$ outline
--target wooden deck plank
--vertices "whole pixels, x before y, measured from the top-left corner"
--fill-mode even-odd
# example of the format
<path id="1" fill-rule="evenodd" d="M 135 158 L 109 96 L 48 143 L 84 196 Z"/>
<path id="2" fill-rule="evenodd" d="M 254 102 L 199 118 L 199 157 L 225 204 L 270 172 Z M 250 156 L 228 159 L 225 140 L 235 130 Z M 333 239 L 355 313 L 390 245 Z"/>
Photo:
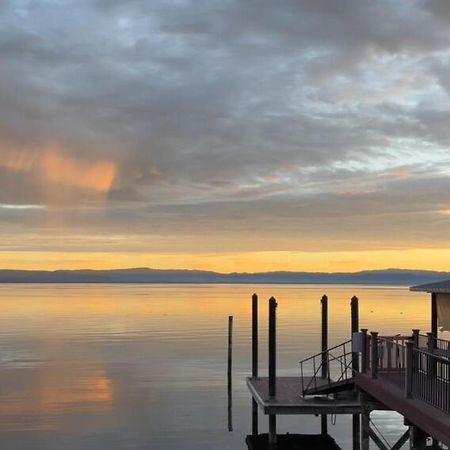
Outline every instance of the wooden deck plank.
<path id="1" fill-rule="evenodd" d="M 358 387 L 383 403 L 391 409 L 397 411 L 409 421 L 417 426 L 446 445 L 450 447 L 450 416 L 442 411 L 417 398 L 406 398 L 404 391 L 404 384 L 401 378 L 401 375 L 387 374 L 380 373 L 377 379 L 372 379 L 370 375 L 357 373 L 355 381 Z"/>
<path id="2" fill-rule="evenodd" d="M 357 399 L 321 397 L 313 397 L 303 398 L 301 394 L 302 392 L 302 377 L 277 377 L 276 384 L 276 398 L 270 398 L 268 388 L 268 377 L 260 377 L 258 378 L 247 378 L 247 384 L 253 397 L 265 414 L 287 415 L 290 414 L 358 414 L 362 411 L 360 403 Z M 310 380 L 305 377 L 305 384 Z"/>

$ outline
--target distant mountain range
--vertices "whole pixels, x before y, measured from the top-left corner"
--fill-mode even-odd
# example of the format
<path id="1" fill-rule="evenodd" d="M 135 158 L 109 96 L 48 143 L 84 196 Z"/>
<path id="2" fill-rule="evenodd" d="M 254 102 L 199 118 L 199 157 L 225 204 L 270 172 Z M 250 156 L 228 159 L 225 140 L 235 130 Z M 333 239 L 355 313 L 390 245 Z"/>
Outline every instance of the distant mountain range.
<path id="1" fill-rule="evenodd" d="M 408 286 L 450 279 L 450 272 L 392 269 L 363 271 L 352 273 L 325 273 L 291 272 L 282 271 L 259 273 L 220 273 L 208 271 L 190 270 L 161 270 L 146 268 L 133 268 L 131 269 L 105 270 L 68 270 L 46 271 L 0 270 L 0 283 L 144 283 L 181 283 L 204 284 L 220 283 L 227 284 L 343 284 Z"/>

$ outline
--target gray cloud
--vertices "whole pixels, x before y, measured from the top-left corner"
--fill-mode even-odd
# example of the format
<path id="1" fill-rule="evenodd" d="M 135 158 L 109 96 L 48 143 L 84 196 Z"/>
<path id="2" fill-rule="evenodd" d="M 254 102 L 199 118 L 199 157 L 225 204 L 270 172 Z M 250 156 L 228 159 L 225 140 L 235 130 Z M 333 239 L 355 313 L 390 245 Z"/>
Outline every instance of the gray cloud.
<path id="1" fill-rule="evenodd" d="M 449 169 L 449 95 L 450 31 L 446 1 L 374 2 L 368 0 L 318 1 L 189 1 L 8 1 L 0 6 L 0 166 L 3 152 L 44 154 L 48 146 L 56 146 L 68 161 L 112 161 L 118 169 L 107 194 L 42 178 L 34 170 L 17 172 L 10 164 L 0 168 L 0 203 L 44 204 L 50 208 L 40 211 L 0 211 L 0 226 L 6 232 L 13 223 L 21 223 L 24 234 L 49 227 L 46 215 L 61 216 L 61 221 L 82 234 L 117 233 L 126 225 L 131 233 L 168 236 L 158 249 L 173 249 L 187 233 L 197 244 L 206 232 L 213 236 L 204 248 L 214 249 L 214 235 L 236 241 L 236 235 L 251 236 L 234 247 L 314 248 L 318 239 L 322 248 L 394 245 L 396 238 L 410 245 L 415 239 L 421 246 L 448 244 L 449 221 L 436 211 L 450 209 L 447 198 Z"/>

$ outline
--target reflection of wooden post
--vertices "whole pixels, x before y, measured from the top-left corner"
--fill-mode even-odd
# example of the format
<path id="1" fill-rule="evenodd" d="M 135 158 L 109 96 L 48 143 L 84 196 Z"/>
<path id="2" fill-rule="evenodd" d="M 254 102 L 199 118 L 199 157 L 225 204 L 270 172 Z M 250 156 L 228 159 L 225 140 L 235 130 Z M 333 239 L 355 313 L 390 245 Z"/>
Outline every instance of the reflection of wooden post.
<path id="1" fill-rule="evenodd" d="M 353 334 L 359 332 L 359 301 L 357 297 L 353 296 L 351 300 L 351 326 L 352 340 L 353 338 Z M 360 414 L 352 414 L 352 424 L 353 446 L 353 450 L 359 450 L 360 446 Z M 352 373 L 355 377 L 355 373 L 359 371 L 359 352 L 352 352 Z"/>
<path id="2" fill-rule="evenodd" d="M 252 299 L 252 378 L 258 378 L 258 298 L 257 294 L 253 294 Z M 252 398 L 252 435 L 257 437 L 258 433 L 258 406 L 254 398 Z"/>
<path id="3" fill-rule="evenodd" d="M 371 377 L 375 380 L 378 376 L 378 332 L 371 332 Z"/>
<path id="4" fill-rule="evenodd" d="M 276 309 L 277 305 L 275 297 L 271 297 L 269 300 L 269 396 L 273 399 L 276 395 Z M 277 446 L 276 417 L 276 415 L 269 415 L 269 450 L 276 450 Z"/>
<path id="5" fill-rule="evenodd" d="M 325 379 L 325 378 L 329 378 L 328 357 L 326 352 L 328 348 L 328 297 L 325 295 L 323 295 L 321 300 L 322 312 L 322 318 L 321 349 L 322 353 L 321 364 L 321 377 Z M 328 434 L 327 419 L 327 415 L 322 413 L 321 418 L 321 434 L 324 435 Z"/>

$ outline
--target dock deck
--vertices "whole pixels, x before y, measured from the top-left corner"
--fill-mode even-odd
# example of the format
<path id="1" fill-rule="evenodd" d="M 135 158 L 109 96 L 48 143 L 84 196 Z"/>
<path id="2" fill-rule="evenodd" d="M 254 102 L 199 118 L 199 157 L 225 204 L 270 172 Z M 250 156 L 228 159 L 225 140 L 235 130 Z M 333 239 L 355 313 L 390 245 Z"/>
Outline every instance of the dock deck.
<path id="1" fill-rule="evenodd" d="M 276 396 L 271 398 L 269 395 L 269 381 L 268 377 L 259 377 L 257 378 L 247 378 L 247 385 L 253 397 L 265 414 L 270 415 L 311 414 L 359 414 L 361 411 L 361 405 L 358 399 L 346 397 L 340 398 L 322 397 L 322 396 L 302 398 L 302 377 L 277 377 L 276 382 Z M 305 376 L 304 383 L 307 384 L 310 378 Z"/>
<path id="2" fill-rule="evenodd" d="M 442 411 L 413 395 L 412 398 L 405 397 L 404 374 L 386 373 L 382 373 L 378 374 L 378 378 L 374 379 L 368 374 L 357 373 L 355 381 L 357 386 L 364 391 L 382 402 L 391 409 L 396 411 L 404 416 L 410 422 L 418 426 L 426 432 L 448 446 L 450 446 L 450 425 L 449 416 L 446 412 Z M 436 396 L 444 394 L 436 392 Z"/>

